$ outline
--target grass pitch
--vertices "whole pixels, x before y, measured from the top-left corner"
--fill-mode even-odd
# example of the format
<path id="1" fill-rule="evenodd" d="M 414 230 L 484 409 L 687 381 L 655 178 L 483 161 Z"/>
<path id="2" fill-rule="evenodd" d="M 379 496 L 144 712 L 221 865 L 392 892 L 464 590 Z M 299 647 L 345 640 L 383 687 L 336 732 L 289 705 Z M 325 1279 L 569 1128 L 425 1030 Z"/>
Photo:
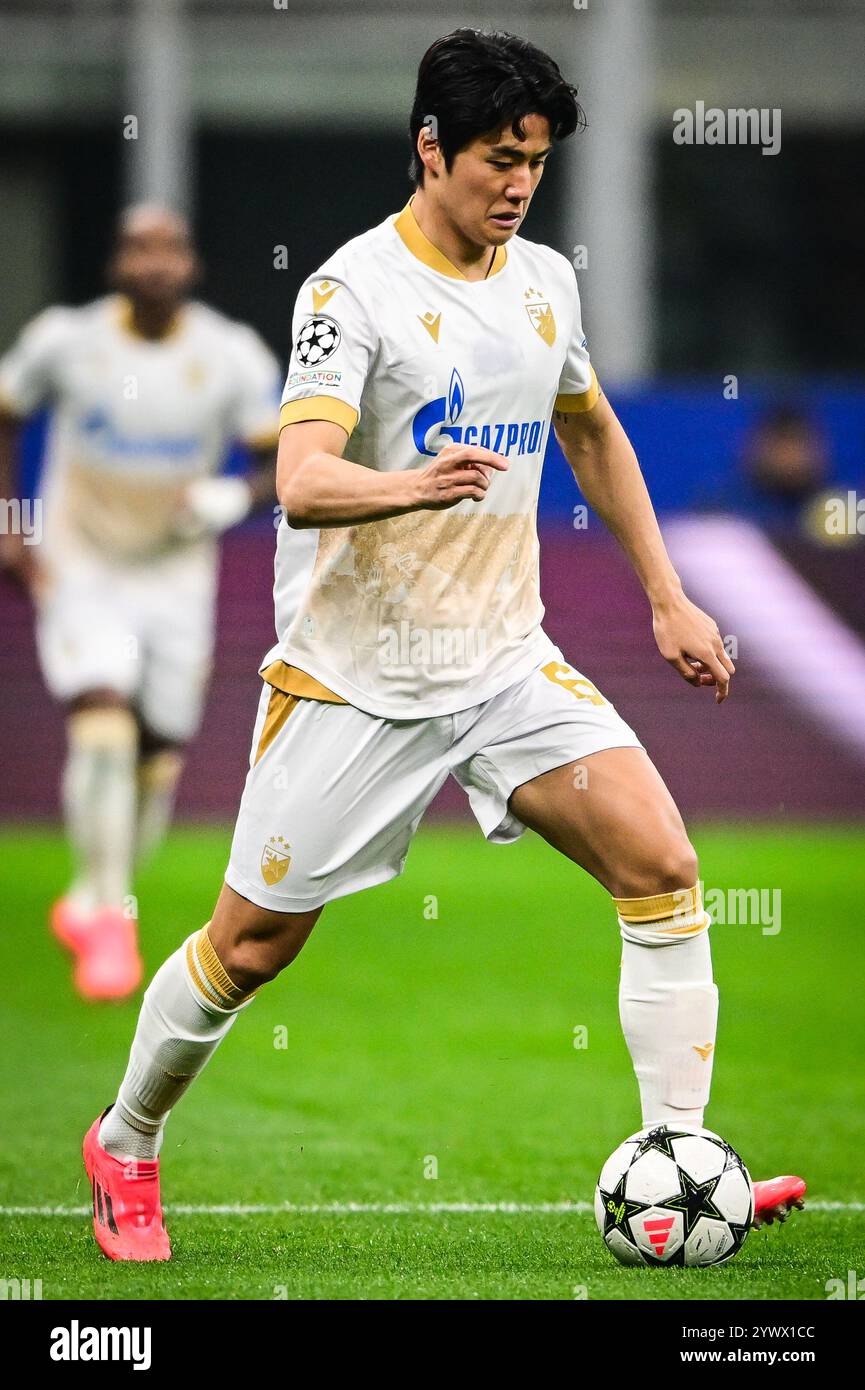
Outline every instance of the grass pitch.
<path id="1" fill-rule="evenodd" d="M 733 1263 L 711 1271 L 622 1269 L 604 1249 L 588 1208 L 601 1161 L 640 1122 L 636 1088 L 617 1016 L 618 935 L 608 897 L 595 883 L 531 835 L 511 848 L 487 846 L 472 829 L 421 829 L 402 879 L 330 905 L 297 963 L 258 996 L 171 1119 L 163 1152 L 163 1188 L 175 1253 L 168 1266 L 117 1266 L 103 1260 L 92 1240 L 79 1139 L 99 1109 L 115 1096 L 138 1006 L 88 1007 L 71 992 L 68 962 L 46 932 L 44 911 L 68 873 L 65 848 L 55 831 L 7 829 L 0 837 L 3 978 L 0 1170 L 0 1276 L 42 1280 L 43 1298 L 382 1299 L 826 1299 L 827 1283 L 861 1267 L 865 1191 L 861 903 L 865 894 L 861 830 L 773 828 L 695 829 L 706 887 L 781 889 L 781 931 L 767 935 L 759 924 L 715 925 L 712 940 L 722 1010 L 709 1125 L 738 1147 L 755 1177 L 798 1170 L 808 1179 L 811 1207 L 782 1227 L 752 1234 Z M 147 977 L 179 942 L 207 919 L 228 853 L 227 831 L 180 828 L 137 883 Z"/>

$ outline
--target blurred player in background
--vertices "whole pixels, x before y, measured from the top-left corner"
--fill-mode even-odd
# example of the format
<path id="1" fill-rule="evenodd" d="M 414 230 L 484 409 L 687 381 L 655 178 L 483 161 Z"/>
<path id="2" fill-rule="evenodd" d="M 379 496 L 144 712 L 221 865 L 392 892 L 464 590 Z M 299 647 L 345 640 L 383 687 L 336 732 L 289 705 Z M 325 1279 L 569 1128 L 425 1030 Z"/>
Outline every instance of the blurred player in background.
<path id="1" fill-rule="evenodd" d="M 137 988 L 141 977 L 134 899 L 129 898 L 134 863 L 158 844 L 169 823 L 184 747 L 200 723 L 213 642 L 219 535 L 272 497 L 280 368 L 256 332 L 187 297 L 200 269 L 185 219 L 165 208 L 141 205 L 122 214 L 109 272 L 115 293 L 78 308 L 50 307 L 30 323 L 0 365 L 0 492 L 15 497 L 15 458 L 21 422 L 42 405 L 54 408 L 43 476 L 42 544 L 26 545 L 21 535 L 0 535 L 2 564 L 26 584 L 36 603 L 38 652 L 45 683 L 66 710 L 68 745 L 62 791 L 67 832 L 76 862 L 73 882 L 51 912 L 52 930 L 75 957 L 75 986 L 87 999 L 122 998 Z M 248 479 L 219 476 L 228 447 L 239 440 L 253 452 L 257 466 Z"/>

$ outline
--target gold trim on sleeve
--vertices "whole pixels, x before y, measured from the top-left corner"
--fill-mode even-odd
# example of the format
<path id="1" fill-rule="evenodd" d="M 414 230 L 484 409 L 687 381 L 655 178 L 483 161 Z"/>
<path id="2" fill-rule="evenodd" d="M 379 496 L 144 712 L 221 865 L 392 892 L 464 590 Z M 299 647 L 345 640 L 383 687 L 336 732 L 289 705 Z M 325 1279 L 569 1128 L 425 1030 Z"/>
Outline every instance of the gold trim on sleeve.
<path id="1" fill-rule="evenodd" d="M 359 420 L 358 412 L 346 403 L 331 396 L 316 396 L 285 403 L 281 408 L 279 419 L 279 430 L 290 424 L 318 420 L 324 420 L 339 425 L 350 436 Z"/>
<path id="2" fill-rule="evenodd" d="M 278 431 L 270 429 L 256 434 L 245 437 L 242 441 L 246 448 L 255 451 L 261 451 L 272 448 L 275 448 L 278 442 Z"/>
<path id="3" fill-rule="evenodd" d="M 574 394 L 565 393 L 557 395 L 555 402 L 555 410 L 565 414 L 585 412 L 593 408 L 599 399 L 600 391 L 599 384 L 593 368 L 591 368 L 591 383 L 585 392 Z"/>

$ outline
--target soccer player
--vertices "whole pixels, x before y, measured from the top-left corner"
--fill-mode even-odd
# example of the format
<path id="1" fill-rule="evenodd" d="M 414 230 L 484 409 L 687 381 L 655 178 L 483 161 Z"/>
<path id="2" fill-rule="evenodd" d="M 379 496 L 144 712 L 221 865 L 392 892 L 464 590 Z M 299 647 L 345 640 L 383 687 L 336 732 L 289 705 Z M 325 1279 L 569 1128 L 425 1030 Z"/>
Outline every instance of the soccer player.
<path id="1" fill-rule="evenodd" d="M 519 37 L 460 30 L 434 43 L 421 62 L 411 122 L 415 191 L 406 208 L 342 247 L 308 279 L 298 295 L 281 423 L 277 491 L 286 516 L 278 534 L 275 597 L 279 641 L 262 663 L 264 683 L 228 871 L 211 919 L 162 965 L 147 991 L 118 1100 L 92 1124 L 83 1144 L 98 1244 L 113 1259 L 156 1260 L 171 1256 L 159 1195 L 158 1151 L 169 1112 L 259 990 L 298 955 L 327 902 L 398 875 L 423 812 L 450 772 L 460 781 L 486 838 L 506 844 L 530 827 L 609 889 L 623 939 L 621 1018 L 639 1084 L 644 1124 L 699 1128 L 709 1093 L 718 1009 L 696 858 L 670 794 L 635 735 L 595 686 L 554 646 L 541 627 L 535 508 L 550 418 L 583 493 L 622 543 L 646 591 L 660 652 L 689 683 L 727 699 L 733 669 L 714 622 L 687 599 L 667 557 L 635 456 L 590 366 L 572 267 L 562 255 L 517 236 L 555 141 L 572 134 L 581 119 L 576 94 L 550 58 Z M 758 1191 L 759 1220 L 784 1214 L 804 1184 Z"/>
<path id="2" fill-rule="evenodd" d="M 0 365 L 0 490 L 14 496 L 14 457 L 21 420 L 47 403 L 54 411 L 45 469 L 41 545 L 29 545 L 21 535 L 0 535 L 0 560 L 29 586 L 36 604 L 38 650 L 45 683 L 65 708 L 68 749 L 62 780 L 66 830 L 76 860 L 75 880 L 50 914 L 54 933 L 75 955 L 75 986 L 86 999 L 123 998 L 138 987 L 142 971 L 130 884 L 134 860 L 153 849 L 168 825 L 185 744 L 198 727 L 210 664 L 219 534 L 272 495 L 280 378 L 277 361 L 254 331 L 187 297 L 199 269 L 186 220 L 165 208 L 140 205 L 122 214 L 111 269 L 115 293 L 79 308 L 49 308 L 28 325 Z M 243 441 L 258 457 L 249 479 L 217 476 L 231 441 Z"/>

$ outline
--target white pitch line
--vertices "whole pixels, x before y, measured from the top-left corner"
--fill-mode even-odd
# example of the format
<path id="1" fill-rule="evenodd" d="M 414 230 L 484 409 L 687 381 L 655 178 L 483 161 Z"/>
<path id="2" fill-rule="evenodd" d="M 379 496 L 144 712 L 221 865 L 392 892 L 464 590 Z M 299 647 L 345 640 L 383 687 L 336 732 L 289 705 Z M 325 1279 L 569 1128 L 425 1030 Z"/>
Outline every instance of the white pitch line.
<path id="1" fill-rule="evenodd" d="M 497 1202 L 485 1203 L 398 1203 L 362 1202 L 239 1204 L 166 1204 L 165 1213 L 188 1215 L 217 1215 L 236 1216 L 288 1214 L 297 1215 L 344 1215 L 365 1214 L 388 1215 L 491 1214 L 586 1214 L 592 1210 L 592 1203 L 582 1202 L 536 1203 Z M 46 1216 L 75 1217 L 92 1215 L 92 1206 L 0 1206 L 0 1216 Z"/>
<path id="2" fill-rule="evenodd" d="M 494 1202 L 385 1203 L 361 1202 L 246 1204 L 174 1204 L 166 1206 L 166 1213 L 182 1215 L 220 1215 L 241 1217 L 259 1215 L 323 1215 L 338 1216 L 359 1214 L 382 1215 L 440 1215 L 455 1214 L 584 1215 L 593 1211 L 592 1203 L 584 1201 L 540 1203 Z M 23 1206 L 0 1206 L 0 1217 L 22 1216 L 45 1217 L 84 1217 L 92 1214 L 92 1206 Z M 813 1212 L 865 1212 L 865 1202 L 814 1201 L 806 1203 L 806 1210 Z"/>

